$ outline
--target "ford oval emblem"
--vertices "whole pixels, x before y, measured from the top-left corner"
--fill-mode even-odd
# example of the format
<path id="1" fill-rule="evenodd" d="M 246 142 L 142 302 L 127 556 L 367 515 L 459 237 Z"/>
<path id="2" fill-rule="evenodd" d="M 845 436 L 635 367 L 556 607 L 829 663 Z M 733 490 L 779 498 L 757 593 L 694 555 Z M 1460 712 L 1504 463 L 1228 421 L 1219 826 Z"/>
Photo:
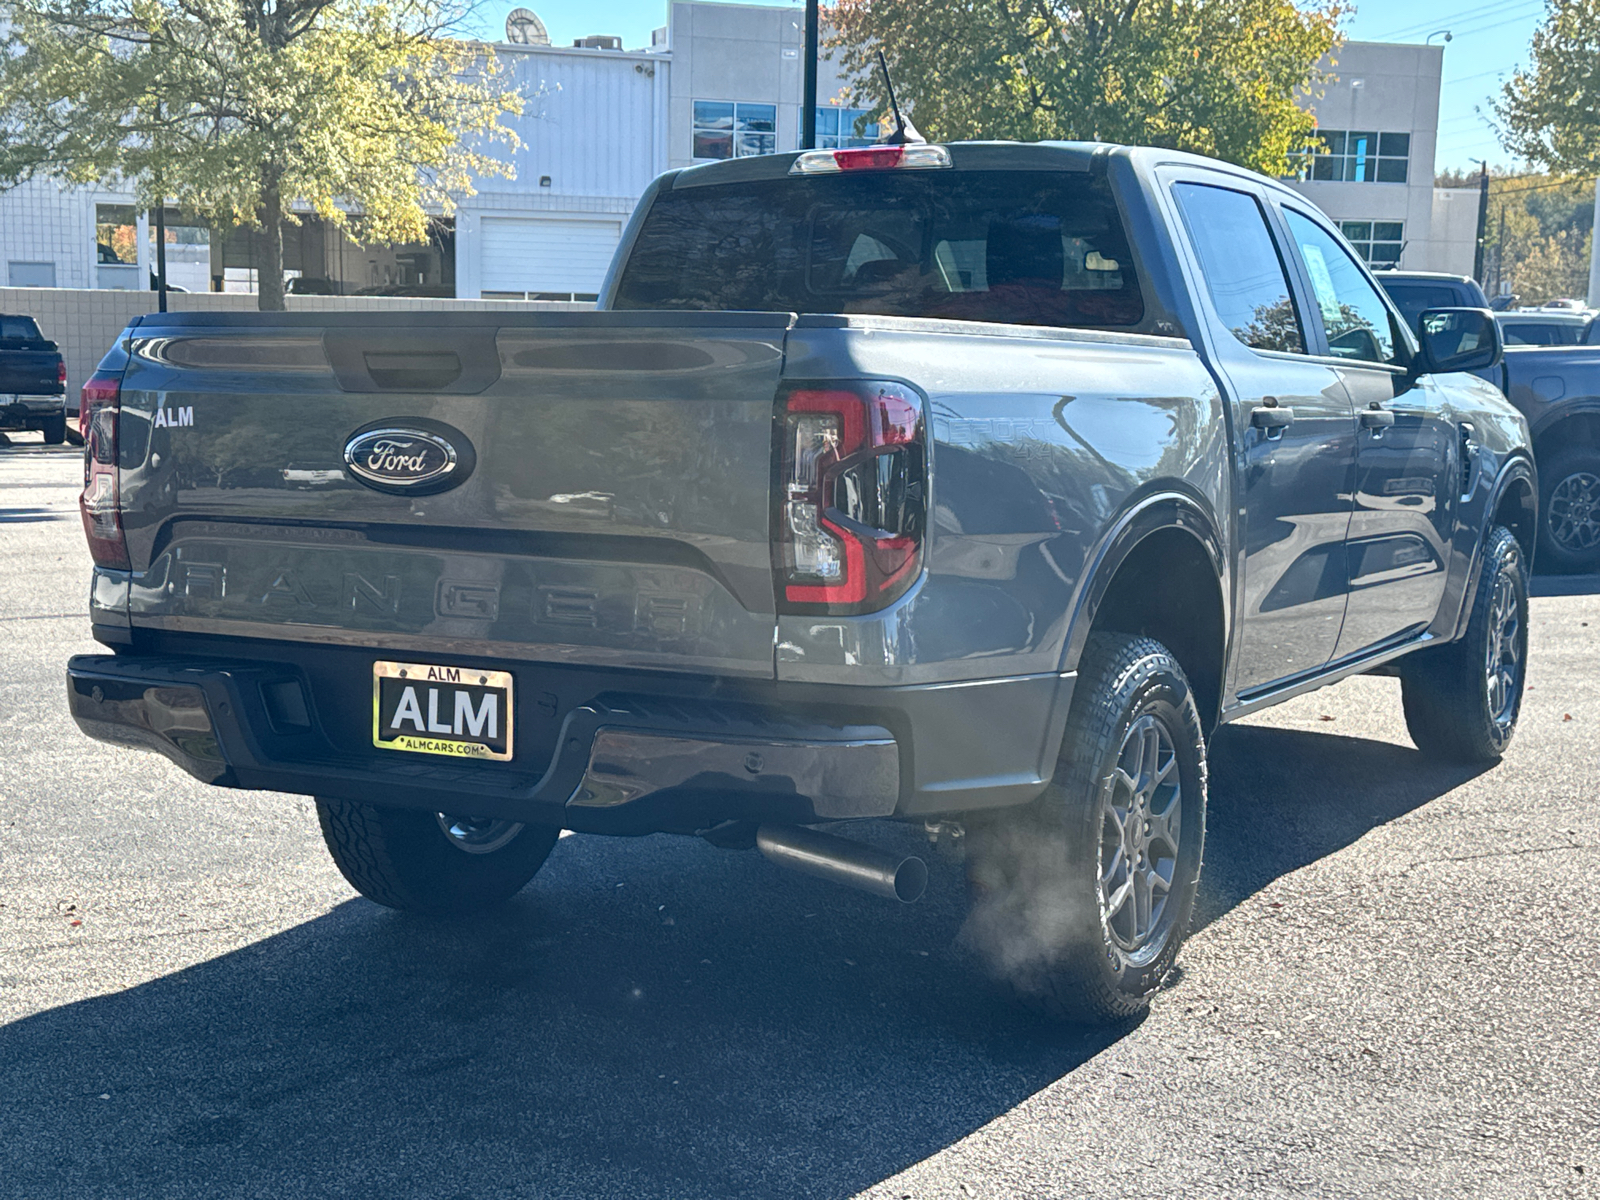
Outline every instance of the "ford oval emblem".
<path id="1" fill-rule="evenodd" d="M 344 460 L 351 474 L 362 483 L 377 490 L 401 494 L 429 494 L 459 485 L 471 472 L 474 462 L 471 446 L 463 434 L 442 423 L 418 419 L 377 422 L 354 432 L 345 443 Z"/>

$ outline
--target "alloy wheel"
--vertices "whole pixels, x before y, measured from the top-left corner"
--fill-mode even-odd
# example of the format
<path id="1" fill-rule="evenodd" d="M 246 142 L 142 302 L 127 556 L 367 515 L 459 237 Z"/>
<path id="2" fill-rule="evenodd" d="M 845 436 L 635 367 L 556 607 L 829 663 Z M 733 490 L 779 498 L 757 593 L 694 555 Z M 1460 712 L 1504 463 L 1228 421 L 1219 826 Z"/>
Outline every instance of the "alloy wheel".
<path id="1" fill-rule="evenodd" d="M 1600 546 L 1600 477 L 1588 471 L 1578 471 L 1567 476 L 1556 484 L 1550 495 L 1547 518 L 1552 539 L 1565 550 L 1576 552 L 1588 552 Z"/>
<path id="2" fill-rule="evenodd" d="M 1485 674 L 1490 715 L 1497 728 L 1503 730 L 1515 722 L 1520 695 L 1520 683 L 1525 657 L 1526 632 L 1521 617 L 1521 606 L 1515 579 L 1503 569 L 1496 577 L 1488 615 L 1488 641 L 1485 665 Z"/>
<path id="3" fill-rule="evenodd" d="M 1131 960 L 1147 958 L 1158 952 L 1165 939 L 1168 902 L 1176 882 L 1182 833 L 1182 787 L 1178 760 L 1172 735 L 1154 714 L 1146 714 L 1133 722 L 1123 740 L 1116 765 L 1103 784 L 1099 885 L 1103 919 L 1115 947 Z"/>

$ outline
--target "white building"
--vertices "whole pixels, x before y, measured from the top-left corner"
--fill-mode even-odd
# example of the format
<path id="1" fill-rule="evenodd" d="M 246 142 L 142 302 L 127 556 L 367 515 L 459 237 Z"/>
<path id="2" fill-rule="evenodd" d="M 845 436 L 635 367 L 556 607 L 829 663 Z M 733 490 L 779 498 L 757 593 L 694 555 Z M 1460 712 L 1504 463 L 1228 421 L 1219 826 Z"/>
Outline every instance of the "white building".
<path id="1" fill-rule="evenodd" d="M 410 247 L 364 247 L 313 218 L 286 231 L 285 260 L 293 291 L 344 294 L 366 292 L 500 299 L 593 299 L 630 211 L 651 179 L 664 170 L 718 158 L 795 150 L 800 141 L 803 37 L 801 9 L 689 0 L 668 0 L 667 22 L 644 49 L 624 50 L 618 38 L 595 35 L 570 48 L 547 45 L 538 22 L 514 17 L 508 28 L 529 41 L 495 46 L 526 102 L 514 125 L 523 143 L 514 156 L 515 179 L 482 179 L 452 218 L 441 218 L 429 243 Z M 1335 81 L 1305 103 L 1318 117 L 1327 151 L 1311 158 L 1298 188 L 1340 223 L 1346 235 L 1373 263 L 1470 273 L 1477 215 L 1475 194 L 1433 189 L 1441 48 L 1350 42 L 1335 55 Z M 154 257 L 148 219 L 132 210 L 131 197 L 97 188 L 66 189 L 40 181 L 0 196 L 0 243 L 6 283 L 17 286 L 142 288 L 149 286 Z M 168 213 L 168 280 L 190 290 L 251 290 L 255 267 L 253 240 L 246 230 L 217 238 Z M 845 84 L 825 59 L 819 76 L 819 146 L 845 145 L 876 136 L 863 111 L 844 105 Z"/>
<path id="2" fill-rule="evenodd" d="M 1350 41 L 1322 64 L 1337 77 L 1304 103 L 1316 117 L 1324 150 L 1309 161 L 1302 180 L 1289 183 L 1337 221 L 1348 240 L 1374 265 L 1471 274 L 1475 247 L 1478 198 L 1470 189 L 1436 189 L 1434 185 L 1440 85 L 1444 47 Z"/>
<path id="3" fill-rule="evenodd" d="M 456 288 L 459 296 L 493 298 L 593 299 L 630 211 L 651 179 L 664 170 L 722 158 L 795 150 L 800 144 L 803 82 L 803 29 L 801 9 L 672 0 L 667 25 L 654 32 L 651 47 L 637 51 L 501 43 L 495 53 L 511 68 L 527 102 L 516 128 L 525 145 L 516 158 L 516 180 L 483 180 L 456 218 Z M 819 146 L 862 144 L 878 134 L 863 111 L 843 104 L 844 83 L 824 60 L 819 73 Z"/>

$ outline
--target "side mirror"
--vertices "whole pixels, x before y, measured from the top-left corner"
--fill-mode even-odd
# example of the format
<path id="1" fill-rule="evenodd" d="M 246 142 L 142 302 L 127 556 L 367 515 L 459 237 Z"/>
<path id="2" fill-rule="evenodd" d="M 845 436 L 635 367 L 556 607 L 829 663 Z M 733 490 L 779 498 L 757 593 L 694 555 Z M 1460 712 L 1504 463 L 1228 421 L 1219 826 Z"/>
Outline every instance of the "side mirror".
<path id="1" fill-rule="evenodd" d="M 1412 375 L 1475 371 L 1493 367 L 1501 361 L 1503 354 L 1503 339 L 1497 322 L 1490 310 L 1475 308 L 1441 308 L 1425 310 L 1419 318 L 1420 350 L 1412 365 Z"/>

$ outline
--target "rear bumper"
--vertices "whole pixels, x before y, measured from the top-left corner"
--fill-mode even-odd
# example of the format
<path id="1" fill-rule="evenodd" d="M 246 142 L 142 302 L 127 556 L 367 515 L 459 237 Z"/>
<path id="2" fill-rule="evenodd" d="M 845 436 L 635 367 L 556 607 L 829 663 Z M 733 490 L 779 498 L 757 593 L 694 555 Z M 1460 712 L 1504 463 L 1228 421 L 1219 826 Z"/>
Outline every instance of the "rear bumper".
<path id="1" fill-rule="evenodd" d="M 0 394 L 0 428 L 17 429 L 37 428 L 44 420 L 65 415 L 65 401 L 63 395 L 24 395 Z"/>
<path id="2" fill-rule="evenodd" d="M 1009 704 L 989 685 L 968 686 L 948 695 L 937 689 L 833 689 L 864 693 L 835 720 L 839 706 L 748 696 L 692 696 L 606 689 L 552 717 L 548 748 L 507 764 L 449 760 L 356 746 L 324 727 L 312 678 L 289 663 L 199 656 L 75 656 L 68 665 L 69 705 L 82 731 L 100 740 L 157 751 L 206 783 L 539 822 L 595 833 L 693 832 L 729 820 L 796 823 L 889 816 L 922 816 L 1024 802 L 1042 791 L 1055 755 L 1041 750 L 1039 738 L 1060 738 L 1072 677 L 1046 677 L 1052 688 L 1009 688 Z M 1034 734 L 1003 764 L 976 753 L 967 773 L 949 755 L 966 740 L 1016 745 L 1015 731 L 984 728 L 1032 700 L 1046 700 Z M 920 771 L 915 752 L 919 736 L 928 744 Z M 649 676 L 625 681 L 649 687 Z"/>

